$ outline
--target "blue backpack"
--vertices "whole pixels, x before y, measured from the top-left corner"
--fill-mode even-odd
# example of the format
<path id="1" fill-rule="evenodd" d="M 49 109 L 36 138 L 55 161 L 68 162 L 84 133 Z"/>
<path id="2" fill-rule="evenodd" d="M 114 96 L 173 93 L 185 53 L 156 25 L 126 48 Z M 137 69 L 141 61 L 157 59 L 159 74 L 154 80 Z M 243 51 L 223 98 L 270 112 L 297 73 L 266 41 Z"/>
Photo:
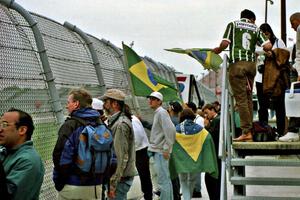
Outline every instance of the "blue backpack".
<path id="1" fill-rule="evenodd" d="M 112 148 L 113 140 L 112 134 L 110 129 L 104 124 L 98 124 L 95 128 L 91 125 L 86 125 L 82 131 L 79 136 L 78 153 L 77 157 L 75 162 L 77 166 L 83 173 L 100 174 L 106 173 L 111 163 Z"/>

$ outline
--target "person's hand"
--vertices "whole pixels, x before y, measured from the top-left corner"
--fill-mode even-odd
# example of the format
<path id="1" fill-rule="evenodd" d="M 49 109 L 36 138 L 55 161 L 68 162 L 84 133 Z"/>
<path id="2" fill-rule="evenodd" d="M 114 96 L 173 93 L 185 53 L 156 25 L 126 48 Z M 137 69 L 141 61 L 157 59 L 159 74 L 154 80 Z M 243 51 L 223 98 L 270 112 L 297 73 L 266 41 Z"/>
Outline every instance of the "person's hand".
<path id="1" fill-rule="evenodd" d="M 168 160 L 170 157 L 170 156 L 169 152 L 165 151 L 162 153 L 162 154 L 164 158 L 164 159 Z"/>
<path id="2" fill-rule="evenodd" d="M 220 47 L 215 47 L 217 48 L 212 49 L 212 53 L 213 52 L 217 54 L 221 53 L 222 51 Z"/>
<path id="3" fill-rule="evenodd" d="M 272 57 L 273 55 L 272 56 L 272 51 L 266 51 L 265 54 L 267 57 Z"/>
<path id="4" fill-rule="evenodd" d="M 204 118 L 204 125 L 205 127 L 209 125 L 210 121 L 208 118 Z"/>
<path id="5" fill-rule="evenodd" d="M 112 186 L 111 185 L 108 193 L 108 198 L 111 199 L 115 199 L 116 197 L 116 188 Z"/>
<path id="6" fill-rule="evenodd" d="M 299 75 L 297 81 L 300 81 L 300 77 Z"/>

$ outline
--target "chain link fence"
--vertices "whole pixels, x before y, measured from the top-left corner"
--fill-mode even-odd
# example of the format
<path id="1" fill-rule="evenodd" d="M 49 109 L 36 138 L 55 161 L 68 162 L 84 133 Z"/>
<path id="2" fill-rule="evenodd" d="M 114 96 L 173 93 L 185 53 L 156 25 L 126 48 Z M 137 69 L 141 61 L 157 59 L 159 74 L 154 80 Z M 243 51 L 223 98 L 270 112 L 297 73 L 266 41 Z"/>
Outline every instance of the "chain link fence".
<path id="1" fill-rule="evenodd" d="M 96 97 L 102 95 L 104 86 L 99 83 L 105 82 L 106 89 L 111 88 L 116 88 L 120 89 L 130 96 L 131 93 L 128 81 L 128 73 L 124 67 L 122 50 L 105 40 L 87 34 L 88 38 L 92 43 L 99 62 L 103 81 L 99 79 L 91 53 L 85 40 L 77 33 L 65 27 L 61 24 L 38 14 L 30 13 L 41 33 L 51 71 L 53 75 L 56 93 L 57 92 L 60 99 L 53 99 L 50 90 L 46 73 L 42 65 L 43 64 L 32 27 L 22 15 L 14 9 L 9 8 L 0 2 L 0 98 L 0 113 L 3 113 L 10 108 L 13 107 L 24 110 L 32 115 L 36 128 L 32 138 L 35 146 L 44 161 L 46 171 L 40 195 L 40 199 L 56 199 L 57 194 L 52 181 L 52 171 L 53 167 L 52 158 L 52 151 L 57 138 L 57 134 L 60 123 L 56 116 L 56 111 L 53 106 L 53 101 L 58 101 L 63 109 L 61 111 L 65 117 L 67 114 L 65 107 L 67 96 L 70 89 L 82 87 L 90 91 L 92 95 Z M 176 71 L 172 68 L 145 56 L 143 59 L 148 67 L 155 73 L 164 78 L 172 82 L 176 82 L 175 75 Z M 138 97 L 138 102 L 142 114 L 145 119 L 151 120 L 153 112 L 149 110 L 146 99 L 142 97 Z M 206 89 L 200 89 L 203 99 L 215 99 L 213 93 Z M 133 107 L 131 99 L 129 97 L 128 104 Z"/>

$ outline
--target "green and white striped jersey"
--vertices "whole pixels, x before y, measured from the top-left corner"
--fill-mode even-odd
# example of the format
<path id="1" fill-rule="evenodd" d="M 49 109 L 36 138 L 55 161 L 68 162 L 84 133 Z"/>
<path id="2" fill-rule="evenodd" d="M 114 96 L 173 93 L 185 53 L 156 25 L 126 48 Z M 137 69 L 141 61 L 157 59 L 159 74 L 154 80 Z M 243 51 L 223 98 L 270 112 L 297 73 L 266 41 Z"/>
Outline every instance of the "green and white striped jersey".
<path id="1" fill-rule="evenodd" d="M 251 23 L 249 19 L 242 18 L 242 19 L 232 22 L 228 24 L 222 40 L 226 40 L 230 42 L 230 60 L 231 62 L 240 61 L 250 61 L 254 62 L 255 60 L 255 48 L 256 44 L 260 46 L 264 45 L 268 40 L 266 37 L 259 29 L 255 24 Z"/>

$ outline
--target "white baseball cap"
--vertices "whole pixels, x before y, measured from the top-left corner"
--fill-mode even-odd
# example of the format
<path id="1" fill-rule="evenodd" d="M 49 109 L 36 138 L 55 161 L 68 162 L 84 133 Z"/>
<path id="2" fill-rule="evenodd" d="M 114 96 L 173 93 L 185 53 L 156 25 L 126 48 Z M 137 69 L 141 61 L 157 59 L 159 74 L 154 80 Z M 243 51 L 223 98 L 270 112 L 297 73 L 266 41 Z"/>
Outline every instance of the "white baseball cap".
<path id="1" fill-rule="evenodd" d="M 149 96 L 148 94 L 147 98 L 152 97 L 154 97 L 162 101 L 163 101 L 163 96 L 160 92 L 154 91 L 156 92 L 152 92 Z"/>
<path id="2" fill-rule="evenodd" d="M 103 101 L 100 100 L 96 98 L 93 98 L 92 101 L 92 108 L 96 110 L 103 110 Z"/>

